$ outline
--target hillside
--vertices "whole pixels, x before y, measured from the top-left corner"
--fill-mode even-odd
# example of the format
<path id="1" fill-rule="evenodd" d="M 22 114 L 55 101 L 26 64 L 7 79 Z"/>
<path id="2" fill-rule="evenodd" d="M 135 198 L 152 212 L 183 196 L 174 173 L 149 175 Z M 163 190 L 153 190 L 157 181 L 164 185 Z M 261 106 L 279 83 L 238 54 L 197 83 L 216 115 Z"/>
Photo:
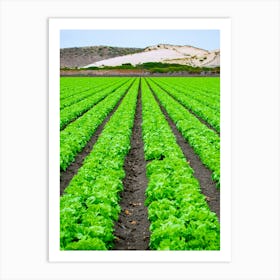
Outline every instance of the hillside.
<path id="1" fill-rule="evenodd" d="M 134 53 L 124 54 L 100 60 L 97 59 L 89 64 L 85 64 L 83 68 L 93 67 L 114 66 L 120 66 L 123 64 L 130 64 L 134 66 L 140 64 L 151 62 L 157 62 L 170 64 L 174 64 L 187 65 L 195 67 L 216 67 L 220 65 L 220 50 L 209 51 L 191 46 L 181 46 L 165 44 L 160 44 L 158 45 L 148 47 L 143 50 L 137 49 Z"/>
<path id="2" fill-rule="evenodd" d="M 117 57 L 124 56 L 130 54 L 132 54 L 143 51 L 143 49 L 137 48 L 125 48 L 105 46 L 89 46 L 91 47 L 86 47 L 64 48 L 60 49 L 60 68 L 68 67 L 69 68 L 81 67 L 85 65 L 112 58 Z"/>

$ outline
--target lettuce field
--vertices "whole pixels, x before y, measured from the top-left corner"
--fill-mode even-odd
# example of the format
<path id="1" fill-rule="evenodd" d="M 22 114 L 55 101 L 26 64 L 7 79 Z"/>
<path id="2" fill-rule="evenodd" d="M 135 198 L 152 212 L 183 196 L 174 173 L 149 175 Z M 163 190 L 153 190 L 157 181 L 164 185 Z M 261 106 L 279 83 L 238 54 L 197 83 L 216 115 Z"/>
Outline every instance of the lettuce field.
<path id="1" fill-rule="evenodd" d="M 61 77 L 60 84 L 60 250 L 220 250 L 220 173 L 220 77 Z"/>

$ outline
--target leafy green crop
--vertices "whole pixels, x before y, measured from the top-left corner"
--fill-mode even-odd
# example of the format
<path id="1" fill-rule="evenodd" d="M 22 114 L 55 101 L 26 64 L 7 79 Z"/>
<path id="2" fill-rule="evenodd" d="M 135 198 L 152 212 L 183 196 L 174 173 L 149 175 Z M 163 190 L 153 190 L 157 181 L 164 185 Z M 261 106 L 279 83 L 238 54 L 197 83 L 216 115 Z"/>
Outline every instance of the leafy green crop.
<path id="1" fill-rule="evenodd" d="M 101 124 L 108 114 L 115 106 L 120 99 L 126 92 L 133 81 L 131 80 L 130 84 L 122 86 L 113 93 L 109 95 L 90 110 L 74 122 L 68 125 L 64 130 L 60 132 L 60 169 L 65 171 L 70 164 L 74 161 L 77 154 L 83 149 L 98 127 Z"/>
<path id="2" fill-rule="evenodd" d="M 143 121 L 142 126 L 145 158 L 149 161 L 146 168 L 146 172 L 148 179 L 148 186 L 146 190 L 146 199 L 145 203 L 148 207 L 148 216 L 151 223 L 150 229 L 151 231 L 150 248 L 157 250 L 220 250 L 220 229 L 218 219 L 215 213 L 211 212 L 205 200 L 205 197 L 201 194 L 199 183 L 193 175 L 193 171 L 187 162 L 165 118 L 147 85 L 146 80 L 142 82 L 142 107 Z"/>
<path id="3" fill-rule="evenodd" d="M 148 162 L 146 168 L 148 183 L 145 204 L 148 208 L 148 217 L 151 223 L 150 250 L 220 250 L 220 227 L 218 219 L 215 213 L 211 212 L 192 169 L 189 165 L 174 136 L 149 87 L 148 82 L 156 95 L 182 134 L 199 156 L 202 162 L 213 171 L 213 177 L 218 183 L 220 178 L 220 169 L 219 152 L 220 146 L 219 137 L 211 130 L 201 123 L 180 104 L 158 86 L 149 79 L 142 79 L 142 135 L 144 143 L 145 158 Z M 76 155 L 86 144 L 97 128 L 125 93 L 126 89 L 129 89 L 119 107 L 109 120 L 89 155 L 85 159 L 82 166 L 73 178 L 60 199 L 60 250 L 107 250 L 112 248 L 114 243 L 114 223 L 117 219 L 121 210 L 119 203 L 120 193 L 123 189 L 122 181 L 125 177 L 124 167 L 124 160 L 130 148 L 130 141 L 134 120 L 139 84 L 139 80 L 125 79 L 116 78 L 110 85 L 115 87 L 113 95 L 109 93 L 95 106 L 61 131 L 61 169 L 65 170 L 69 164 L 74 160 Z M 61 79 L 63 106 L 88 95 L 88 91 L 80 94 L 81 87 L 72 80 Z M 81 82 L 85 88 L 90 87 L 90 82 L 86 78 Z M 159 78 L 155 80 L 170 92 L 167 82 L 161 83 Z M 199 84 L 197 77 L 192 83 L 192 87 L 196 88 Z M 176 95 L 179 101 L 179 94 L 174 90 L 171 95 Z M 215 81 L 210 81 L 215 87 L 217 92 L 217 85 Z M 214 103 L 218 97 L 214 96 L 210 104 Z M 118 84 L 118 80 L 127 81 L 122 84 Z M 95 90 L 102 87 L 100 82 Z M 97 96 L 99 92 L 90 97 Z M 87 98 L 82 101 L 86 103 Z M 185 94 L 183 90 L 180 94 Z"/>
<path id="4" fill-rule="evenodd" d="M 65 249 L 68 250 L 107 250 L 105 243 L 100 239 L 98 238 L 90 238 L 86 239 L 82 239 L 76 242 L 68 244 Z"/>
<path id="5" fill-rule="evenodd" d="M 215 110 L 209 107 L 209 104 L 204 101 L 209 99 L 204 96 L 199 100 L 199 92 L 195 92 L 192 95 L 190 90 L 187 91 L 187 95 L 183 93 L 181 89 L 179 92 L 178 87 L 173 85 L 162 83 L 161 79 L 157 79 L 155 84 L 152 82 L 156 81 L 153 79 L 149 79 L 149 81 L 153 83 L 153 88 L 156 90 L 159 88 L 161 88 L 169 93 L 172 97 L 178 101 L 183 105 L 209 124 L 216 130 L 214 131 L 220 132 L 220 114 L 219 110 Z"/>
<path id="6" fill-rule="evenodd" d="M 112 82 L 109 78 L 109 80 L 98 83 L 95 83 L 94 86 L 93 86 L 89 88 L 81 88 L 79 92 L 71 96 L 60 101 L 60 110 L 61 110 L 76 103 L 92 96 L 102 91 L 107 89 L 109 87 L 115 85 L 119 85 L 121 81 L 120 79 L 118 80 L 112 80 Z"/>
<path id="7" fill-rule="evenodd" d="M 181 95 L 189 97 L 214 110 L 219 114 L 220 112 L 220 87 L 219 89 L 220 77 L 211 77 L 205 78 L 195 77 L 166 77 L 154 78 L 154 77 L 150 79 L 161 85 L 164 84 L 177 91 L 181 93 Z"/>
<path id="8" fill-rule="evenodd" d="M 176 125 L 176 126 L 183 136 L 192 147 L 197 155 L 199 156 L 203 164 L 205 164 L 213 173 L 212 178 L 216 181 L 217 187 L 220 187 L 220 139 L 218 135 L 202 123 L 194 116 L 183 106 L 171 97 L 164 91 L 153 83 L 151 86 L 155 94 L 169 115 Z"/>
<path id="9" fill-rule="evenodd" d="M 131 79 L 125 78 L 121 80 L 120 79 L 120 83 L 111 85 L 106 88 L 106 89 L 80 101 L 71 105 L 71 106 L 66 107 L 60 111 L 60 130 L 62 130 L 72 121 L 81 116 L 81 115 L 92 107 L 100 101 L 110 94 L 111 94 L 122 86 L 128 88 L 130 83 L 131 83 Z"/>
<path id="10" fill-rule="evenodd" d="M 130 148 L 130 138 L 133 126 L 138 92 L 139 79 L 137 79 L 127 93 L 122 102 L 105 127 L 103 131 L 90 154 L 85 159 L 83 165 L 71 181 L 60 201 L 60 246 L 61 250 L 106 250 L 112 248 L 114 239 L 114 223 L 117 219 L 120 211 L 119 200 L 119 192 L 123 189 L 122 180 L 126 176 L 123 169 L 124 159 Z"/>

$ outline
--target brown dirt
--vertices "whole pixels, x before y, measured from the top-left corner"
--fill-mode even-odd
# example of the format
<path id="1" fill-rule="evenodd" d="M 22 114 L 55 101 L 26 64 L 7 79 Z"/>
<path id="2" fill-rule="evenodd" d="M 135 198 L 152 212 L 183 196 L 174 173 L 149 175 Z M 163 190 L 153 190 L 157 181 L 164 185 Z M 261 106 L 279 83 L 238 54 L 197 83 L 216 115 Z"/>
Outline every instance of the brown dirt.
<path id="1" fill-rule="evenodd" d="M 111 69 L 105 70 L 107 69 L 101 70 L 103 69 L 97 70 L 74 70 L 76 69 L 62 70 L 61 68 L 60 72 L 60 76 L 69 77 L 87 77 L 102 76 L 106 77 L 117 76 L 125 76 L 129 77 L 133 76 L 142 77 L 168 77 L 172 76 L 177 77 L 175 76 L 182 77 L 219 77 L 219 74 L 205 74 L 203 75 L 199 73 L 195 74 L 190 73 L 185 71 L 170 73 L 152 73 L 147 70 L 143 69 Z"/>
<path id="2" fill-rule="evenodd" d="M 126 176 L 123 182 L 124 186 L 124 190 L 121 194 L 121 198 L 120 205 L 122 210 L 120 214 L 119 219 L 115 225 L 115 233 L 116 238 L 114 250 L 148 250 L 150 236 L 149 227 L 150 225 L 148 220 L 147 207 L 144 206 L 145 196 L 145 190 L 147 186 L 146 169 L 146 163 L 144 158 L 144 154 L 142 136 L 142 127 L 141 129 L 142 117 L 141 90 L 139 85 L 139 90 L 135 117 L 131 140 L 131 148 L 129 153 L 126 158 L 124 167 L 125 169 Z"/>
<path id="3" fill-rule="evenodd" d="M 151 88 L 150 88 L 163 113 L 171 128 L 176 138 L 177 143 L 181 148 L 187 160 L 194 171 L 194 177 L 198 179 L 201 189 L 202 194 L 204 195 L 207 203 L 208 203 L 210 210 L 216 214 L 220 221 L 220 191 L 216 188 L 216 184 L 212 179 L 212 172 L 205 166 L 204 166 L 199 157 L 195 153 L 193 149 L 183 137 L 176 127 L 176 126 L 169 116 L 168 114 L 158 99 L 155 95 Z"/>
<path id="4" fill-rule="evenodd" d="M 111 69 L 105 70 L 107 69 L 103 70 L 61 70 L 60 73 L 61 76 L 141 76 L 145 75 L 146 71 L 141 69 Z"/>
<path id="5" fill-rule="evenodd" d="M 81 152 L 77 154 L 77 155 L 74 162 L 70 164 L 66 170 L 67 171 L 61 171 L 60 174 L 60 195 L 62 195 L 65 189 L 68 185 L 74 176 L 76 174 L 77 174 L 78 170 L 82 165 L 85 157 L 90 153 L 92 149 L 103 129 L 106 124 L 117 109 L 119 106 L 126 93 L 125 93 L 114 108 L 108 115 L 97 129 L 91 138 Z M 132 84 L 129 87 L 126 92 L 129 90 Z"/>

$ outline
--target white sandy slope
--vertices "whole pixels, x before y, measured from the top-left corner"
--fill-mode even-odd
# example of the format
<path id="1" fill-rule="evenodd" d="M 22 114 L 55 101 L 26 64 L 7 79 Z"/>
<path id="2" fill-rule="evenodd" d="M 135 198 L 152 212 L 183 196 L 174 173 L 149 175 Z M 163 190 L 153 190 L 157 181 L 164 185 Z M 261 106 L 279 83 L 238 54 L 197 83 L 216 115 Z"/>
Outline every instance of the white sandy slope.
<path id="1" fill-rule="evenodd" d="M 84 66 L 85 68 L 93 66 L 101 67 L 104 66 L 119 66 L 123 64 L 129 63 L 133 65 L 141 64 L 147 62 L 177 63 L 177 64 L 197 66 L 206 66 L 210 67 L 219 66 L 220 60 L 220 54 L 219 50 L 209 51 L 197 48 L 190 46 L 180 46 L 164 44 L 157 45 L 148 47 L 142 52 L 129 55 L 121 56 L 100 61 Z"/>

